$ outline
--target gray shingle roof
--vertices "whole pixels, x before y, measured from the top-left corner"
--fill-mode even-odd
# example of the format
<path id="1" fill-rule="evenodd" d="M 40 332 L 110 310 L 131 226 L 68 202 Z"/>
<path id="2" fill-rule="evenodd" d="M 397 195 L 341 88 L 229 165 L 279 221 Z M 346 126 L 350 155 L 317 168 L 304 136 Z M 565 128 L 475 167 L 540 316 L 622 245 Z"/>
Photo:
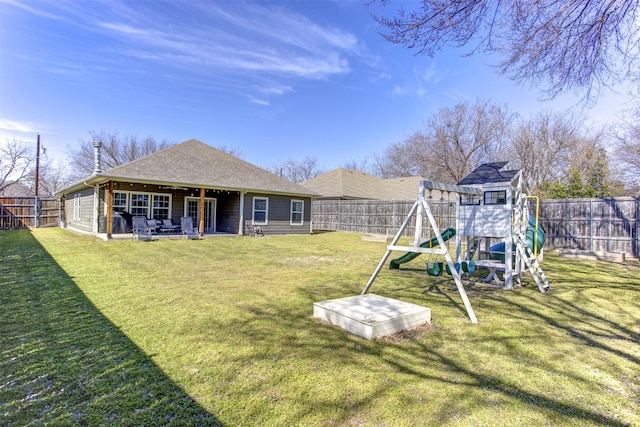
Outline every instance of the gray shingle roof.
<path id="1" fill-rule="evenodd" d="M 509 162 L 496 162 L 494 163 L 487 163 L 479 166 L 462 180 L 458 182 L 458 185 L 478 185 L 490 183 L 507 183 L 512 181 L 514 177 L 518 174 L 519 170 L 502 170 Z"/>
<path id="2" fill-rule="evenodd" d="M 259 192 L 298 195 L 315 196 L 316 194 L 304 187 L 249 163 L 197 140 L 191 139 L 120 166 L 110 169 L 92 177 L 89 181 L 94 182 L 112 180 L 123 181 L 160 183 L 167 185 L 215 188 L 234 190 L 247 190 Z"/>
<path id="3" fill-rule="evenodd" d="M 338 168 L 304 182 L 301 185 L 316 193 L 320 194 L 323 199 L 361 199 L 384 200 L 412 200 L 417 199 L 422 177 L 411 177 L 382 179 L 364 172 L 342 168 Z M 439 191 L 436 197 L 440 197 Z"/>
<path id="4" fill-rule="evenodd" d="M 375 194 L 378 187 L 378 178 L 364 172 L 342 168 L 338 168 L 304 182 L 301 185 L 325 198 L 360 199 L 371 199 L 372 194 Z"/>

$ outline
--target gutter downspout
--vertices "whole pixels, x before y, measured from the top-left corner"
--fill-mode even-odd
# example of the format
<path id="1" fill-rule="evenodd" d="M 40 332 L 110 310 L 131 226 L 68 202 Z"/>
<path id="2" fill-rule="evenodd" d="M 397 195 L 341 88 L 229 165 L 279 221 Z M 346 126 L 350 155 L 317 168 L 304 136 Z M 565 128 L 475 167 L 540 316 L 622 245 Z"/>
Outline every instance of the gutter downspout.
<path id="1" fill-rule="evenodd" d="M 93 235 L 97 235 L 99 231 L 99 184 L 95 184 L 94 195 L 94 212 L 93 231 Z"/>

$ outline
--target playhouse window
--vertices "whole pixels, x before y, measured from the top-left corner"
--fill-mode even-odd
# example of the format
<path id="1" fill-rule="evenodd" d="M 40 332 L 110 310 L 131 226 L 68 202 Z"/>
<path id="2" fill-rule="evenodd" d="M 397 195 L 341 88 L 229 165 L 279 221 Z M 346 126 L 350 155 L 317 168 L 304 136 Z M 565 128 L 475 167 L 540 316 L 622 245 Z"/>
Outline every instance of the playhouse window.
<path id="1" fill-rule="evenodd" d="M 488 191 L 484 193 L 484 205 L 502 205 L 506 204 L 506 190 L 499 191 Z"/>
<path id="2" fill-rule="evenodd" d="M 480 198 L 478 195 L 468 194 L 464 194 L 460 196 L 460 204 L 463 205 L 479 205 L 480 203 Z"/>

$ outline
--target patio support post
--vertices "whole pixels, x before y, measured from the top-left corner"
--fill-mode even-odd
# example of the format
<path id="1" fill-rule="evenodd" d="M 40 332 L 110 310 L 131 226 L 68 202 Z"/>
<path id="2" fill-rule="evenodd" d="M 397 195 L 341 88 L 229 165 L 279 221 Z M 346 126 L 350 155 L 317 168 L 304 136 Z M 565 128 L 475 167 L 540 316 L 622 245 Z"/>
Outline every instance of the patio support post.
<path id="1" fill-rule="evenodd" d="M 240 210 L 239 233 L 240 235 L 244 235 L 246 230 L 245 231 L 244 218 L 244 213 L 245 195 L 247 192 L 246 190 L 242 190 L 240 193 Z"/>
<path id="2" fill-rule="evenodd" d="M 204 218 L 205 214 L 204 210 L 205 202 L 204 204 L 205 196 L 205 190 L 202 186 L 200 189 L 200 194 L 199 215 L 199 232 L 200 236 L 204 235 Z"/>
<path id="3" fill-rule="evenodd" d="M 107 238 L 111 238 L 112 234 L 112 220 L 113 198 L 113 189 L 114 185 L 113 181 L 109 181 L 108 184 L 107 208 L 106 219 L 106 228 Z"/>

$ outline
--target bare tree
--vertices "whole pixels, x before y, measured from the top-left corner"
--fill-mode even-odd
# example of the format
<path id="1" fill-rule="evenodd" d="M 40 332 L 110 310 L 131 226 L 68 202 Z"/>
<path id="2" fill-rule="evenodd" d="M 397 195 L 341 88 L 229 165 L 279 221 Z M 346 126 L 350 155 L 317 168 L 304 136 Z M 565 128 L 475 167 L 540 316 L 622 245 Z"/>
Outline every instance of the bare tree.
<path id="1" fill-rule="evenodd" d="M 438 164 L 444 173 L 443 182 L 457 182 L 482 163 L 502 160 L 502 148 L 505 143 L 509 128 L 510 114 L 506 108 L 497 104 L 493 104 L 486 100 L 477 100 L 474 104 L 460 103 L 451 108 L 444 108 L 430 118 L 427 122 L 427 128 L 434 143 L 431 154 L 433 158 L 438 159 Z"/>
<path id="2" fill-rule="evenodd" d="M 311 179 L 325 172 L 323 168 L 320 167 L 316 158 L 307 156 L 301 161 L 295 161 L 290 159 L 285 162 L 270 168 L 273 173 L 288 179 L 293 182 L 298 183 Z"/>
<path id="3" fill-rule="evenodd" d="M 582 147 L 587 139 L 582 133 L 580 127 L 584 119 L 568 112 L 556 112 L 546 111 L 525 119 L 521 119 L 515 127 L 511 142 L 506 149 L 508 158 L 513 161 L 512 166 L 523 169 L 523 173 L 532 193 L 537 194 L 545 183 L 560 181 L 566 178 L 576 147 Z"/>
<path id="4" fill-rule="evenodd" d="M 217 147 L 219 150 L 238 158 L 242 158 L 243 156 L 242 150 L 236 147 L 229 145 L 230 146 L 224 145 L 222 145 Z"/>
<path id="5" fill-rule="evenodd" d="M 94 148 L 91 142 L 96 141 L 102 142 L 102 155 L 101 157 L 103 170 L 107 170 L 145 156 L 152 153 L 168 147 L 173 144 L 166 141 L 157 142 L 151 135 L 142 140 L 134 136 L 123 137 L 119 136 L 117 132 L 111 133 L 102 130 L 98 132 L 93 131 L 89 132 L 91 140 L 85 141 L 80 141 L 78 148 L 70 150 L 70 157 L 72 162 L 75 178 L 79 179 L 90 175 L 94 169 Z"/>
<path id="6" fill-rule="evenodd" d="M 60 190 L 72 183 L 72 178 L 67 167 L 44 160 L 44 163 L 41 159 L 39 181 L 40 179 L 39 191 L 41 195 L 53 196 Z"/>
<path id="7" fill-rule="evenodd" d="M 469 54 L 480 53 L 497 54 L 500 58 L 497 65 L 501 72 L 518 81 L 529 81 L 533 86 L 546 82 L 546 93 L 552 97 L 569 90 L 585 89 L 588 98 L 592 89 L 613 83 L 624 78 L 637 78 L 639 49 L 638 0 L 587 1 L 583 0 L 523 0 L 501 1 L 471 0 L 422 0 L 420 7 L 414 10 L 399 9 L 395 17 L 388 17 L 374 13 L 374 18 L 382 26 L 386 40 L 417 50 L 416 54 L 432 56 L 445 47 L 470 47 Z M 390 4 L 391 0 L 379 0 L 384 5 Z"/>
<path id="8" fill-rule="evenodd" d="M 28 181 L 32 170 L 32 166 L 35 160 L 34 155 L 34 149 L 24 142 L 14 139 L 6 139 L 4 143 L 0 145 L 0 192 L 10 185 L 19 184 L 28 185 Z"/>
<path id="9" fill-rule="evenodd" d="M 369 162 L 368 157 L 366 157 L 360 161 L 353 159 L 355 160 L 345 161 L 341 166 L 344 168 L 356 171 L 359 171 L 367 173 L 372 173 L 373 169 Z"/>
<path id="10" fill-rule="evenodd" d="M 640 118 L 640 107 L 638 107 L 631 115 L 628 119 L 623 120 L 619 128 L 614 133 L 615 144 L 613 154 L 613 159 L 616 164 L 616 176 L 629 187 L 637 189 L 640 188 L 640 124 L 638 121 Z"/>
<path id="11" fill-rule="evenodd" d="M 432 162 L 433 158 L 431 148 L 432 144 L 427 135 L 421 131 L 416 131 L 403 141 L 395 143 L 388 147 L 382 155 L 376 157 L 376 162 L 374 166 L 375 174 L 382 178 L 389 178 L 415 176 L 419 176 L 437 180 L 438 173 L 434 169 Z"/>
<path id="12" fill-rule="evenodd" d="M 376 174 L 385 178 L 408 176 L 419 176 L 445 183 L 456 183 L 481 163 L 502 160 L 501 151 L 508 133 L 510 114 L 506 108 L 485 100 L 478 100 L 473 103 L 459 103 L 452 108 L 446 107 L 441 109 L 426 120 L 425 130 L 415 132 L 402 142 L 390 146 L 381 157 L 377 159 Z"/>

